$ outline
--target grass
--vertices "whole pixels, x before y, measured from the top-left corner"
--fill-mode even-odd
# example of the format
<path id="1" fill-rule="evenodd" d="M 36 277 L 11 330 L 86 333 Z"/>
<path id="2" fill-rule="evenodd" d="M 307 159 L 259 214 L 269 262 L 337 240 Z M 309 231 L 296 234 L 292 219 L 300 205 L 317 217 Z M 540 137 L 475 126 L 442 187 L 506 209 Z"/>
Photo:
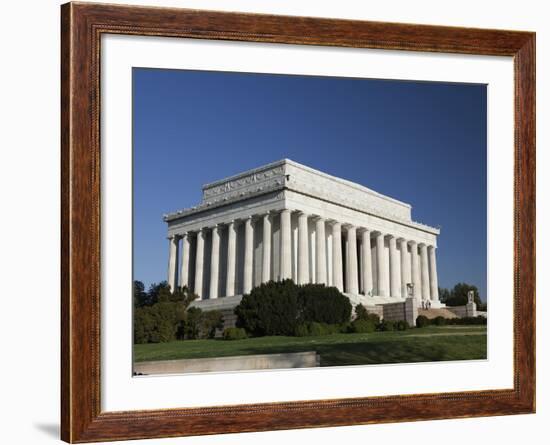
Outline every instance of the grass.
<path id="1" fill-rule="evenodd" d="M 366 334 L 339 334 L 311 337 L 292 337 L 278 336 L 251 338 L 242 340 L 226 341 L 220 339 L 175 341 L 167 343 L 134 345 L 134 361 L 147 361 L 260 354 L 294 352 L 316 351 L 320 354 L 321 366 L 335 366 L 369 364 L 404 363 L 433 361 L 485 359 L 487 354 L 486 326 L 431 326 L 426 328 L 395 332 L 378 332 Z"/>

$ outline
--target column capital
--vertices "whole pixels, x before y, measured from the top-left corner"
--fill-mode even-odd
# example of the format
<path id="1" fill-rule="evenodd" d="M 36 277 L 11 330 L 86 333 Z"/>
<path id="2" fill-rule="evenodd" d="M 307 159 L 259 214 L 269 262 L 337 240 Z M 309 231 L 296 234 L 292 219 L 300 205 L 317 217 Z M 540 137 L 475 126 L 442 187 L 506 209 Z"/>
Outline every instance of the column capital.
<path id="1" fill-rule="evenodd" d="M 327 219 L 321 216 L 316 214 L 312 214 L 312 215 L 309 216 L 311 217 L 313 221 L 324 221 Z"/>
<path id="2" fill-rule="evenodd" d="M 408 240 L 408 244 L 412 245 L 410 246 L 417 245 L 418 245 L 418 242 L 415 240 Z"/>
<path id="3" fill-rule="evenodd" d="M 370 229 L 365 227 L 357 227 L 357 231 L 360 233 L 372 233 L 374 232 Z"/>
<path id="4" fill-rule="evenodd" d="M 341 227 L 342 223 L 340 221 L 333 219 L 327 219 L 326 222 L 330 225 L 334 226 L 335 225 L 340 225 Z"/>
<path id="5" fill-rule="evenodd" d="M 354 225 L 350 223 L 342 223 L 342 227 L 349 231 L 349 230 L 356 229 L 358 228 Z"/>

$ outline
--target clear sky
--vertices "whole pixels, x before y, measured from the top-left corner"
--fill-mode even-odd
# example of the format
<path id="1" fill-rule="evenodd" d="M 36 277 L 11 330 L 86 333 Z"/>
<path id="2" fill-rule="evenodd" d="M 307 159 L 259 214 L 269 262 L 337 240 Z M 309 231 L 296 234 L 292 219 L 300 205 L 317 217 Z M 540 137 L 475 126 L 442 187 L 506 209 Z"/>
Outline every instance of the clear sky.
<path id="1" fill-rule="evenodd" d="M 363 185 L 381 193 L 411 204 L 413 220 L 441 228 L 438 244 L 439 286 L 450 288 L 459 281 L 478 285 L 482 299 L 486 300 L 486 85 L 233 73 L 133 68 L 134 166 L 134 277 L 147 285 L 166 279 L 168 256 L 167 226 L 162 219 L 162 214 L 199 204 L 203 184 L 284 158 L 288 158 L 316 169 Z"/>

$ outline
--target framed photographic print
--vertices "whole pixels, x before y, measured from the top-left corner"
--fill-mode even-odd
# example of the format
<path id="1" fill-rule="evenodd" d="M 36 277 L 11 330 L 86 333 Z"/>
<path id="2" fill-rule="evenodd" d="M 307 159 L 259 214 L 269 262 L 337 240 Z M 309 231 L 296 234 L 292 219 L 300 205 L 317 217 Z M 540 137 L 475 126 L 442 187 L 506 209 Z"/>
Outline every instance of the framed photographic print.
<path id="1" fill-rule="evenodd" d="M 526 413 L 535 411 L 535 33 L 129 6 L 70 3 L 62 5 L 62 439 L 69 443 Z"/>

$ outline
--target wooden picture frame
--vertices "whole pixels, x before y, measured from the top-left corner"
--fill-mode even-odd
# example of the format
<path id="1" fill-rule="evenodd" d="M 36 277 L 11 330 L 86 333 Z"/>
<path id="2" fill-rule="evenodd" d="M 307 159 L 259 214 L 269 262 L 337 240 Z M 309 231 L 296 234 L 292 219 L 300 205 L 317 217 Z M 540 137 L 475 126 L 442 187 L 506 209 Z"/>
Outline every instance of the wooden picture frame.
<path id="1" fill-rule="evenodd" d="M 296 17 L 83 3 L 69 3 L 61 6 L 61 149 L 61 222 L 61 290 L 61 340 L 61 437 L 68 443 L 287 429 L 527 413 L 535 412 L 535 33 L 523 32 Z M 515 75 L 514 271 L 514 389 L 272 403 L 124 412 L 102 412 L 100 401 L 100 198 L 100 38 L 104 33 L 202 39 L 209 39 L 417 51 L 507 56 L 513 56 Z"/>

